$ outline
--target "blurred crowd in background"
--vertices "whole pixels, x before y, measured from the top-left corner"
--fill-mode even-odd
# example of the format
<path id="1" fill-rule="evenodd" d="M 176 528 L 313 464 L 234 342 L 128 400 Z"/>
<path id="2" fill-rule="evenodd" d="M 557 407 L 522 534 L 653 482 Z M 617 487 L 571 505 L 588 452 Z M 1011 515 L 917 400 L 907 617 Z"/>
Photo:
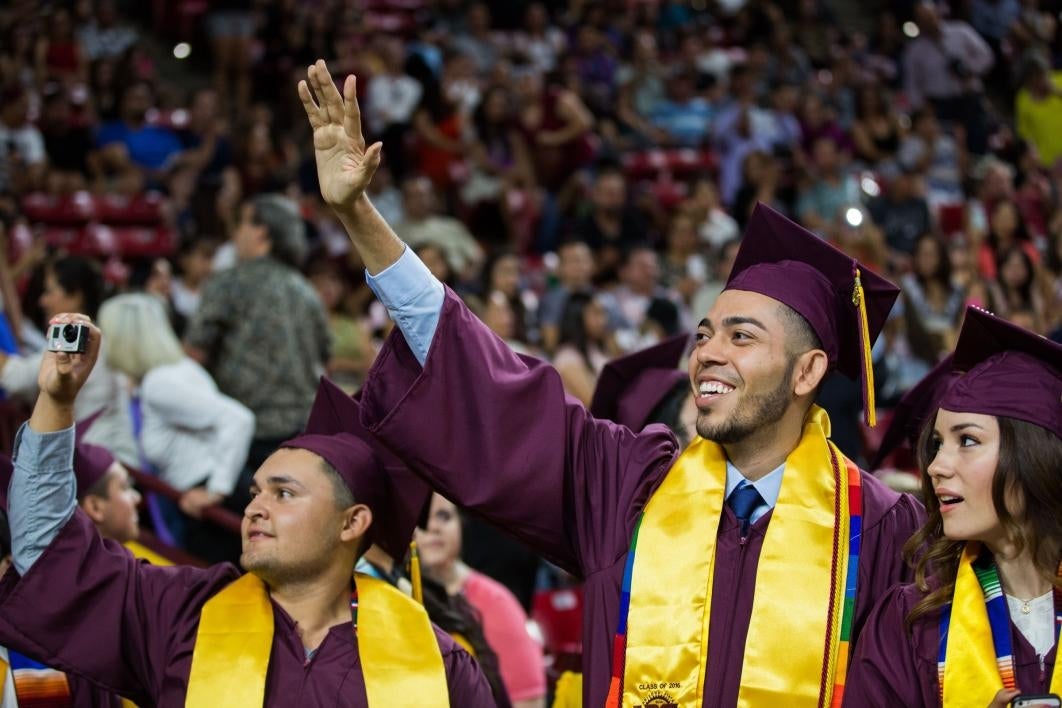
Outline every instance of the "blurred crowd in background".
<path id="1" fill-rule="evenodd" d="M 213 505 L 241 510 L 250 473 L 278 443 L 300 431 L 321 373 L 355 392 L 392 324 L 366 285 L 358 256 L 319 195 L 310 133 L 294 87 L 310 62 L 324 57 L 334 75 L 355 74 L 365 133 L 384 144 L 384 163 L 371 185 L 371 199 L 402 239 L 513 349 L 552 360 L 570 394 L 589 404 L 600 369 L 609 359 L 694 327 L 723 287 L 751 209 L 759 201 L 780 210 L 903 287 L 902 297 L 874 351 L 879 407 L 887 409 L 953 346 L 965 305 L 975 304 L 1058 341 L 1062 336 L 1062 130 L 1062 36 L 1058 0 L 960 0 L 943 4 L 809 0 L 581 0 L 474 2 L 463 0 L 197 0 L 32 2 L 13 0 L 0 9 L 0 267 L 4 322 L 0 330 L 0 379 L 9 413 L 0 436 L 9 445 L 20 407 L 33 400 L 44 323 L 57 312 L 80 311 L 99 319 L 108 351 L 79 403 L 79 420 L 98 413 L 88 434 L 130 466 L 156 474 L 182 494 L 160 510 L 181 545 L 208 559 L 220 543 L 195 520 Z M 858 384 L 842 381 L 824 392 L 844 451 L 863 461 L 873 452 L 874 432 L 860 428 Z M 529 608 L 537 560 L 507 583 Z M 488 532 L 466 530 L 466 548 Z"/>

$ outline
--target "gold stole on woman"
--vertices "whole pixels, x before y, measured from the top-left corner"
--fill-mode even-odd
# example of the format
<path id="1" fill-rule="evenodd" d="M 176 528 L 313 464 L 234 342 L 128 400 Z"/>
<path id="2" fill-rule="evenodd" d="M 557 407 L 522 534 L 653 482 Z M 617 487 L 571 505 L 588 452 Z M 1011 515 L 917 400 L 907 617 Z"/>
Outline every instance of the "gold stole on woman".
<path id="1" fill-rule="evenodd" d="M 432 626 L 423 607 L 385 582 L 359 573 L 354 575 L 358 593 L 358 649 L 369 706 L 419 705 L 428 708 L 449 706 L 447 682 L 443 661 Z M 265 584 L 256 576 L 248 573 L 227 586 L 206 603 L 201 612 L 186 696 L 186 706 L 263 706 L 273 635 L 273 611 Z"/>
<path id="2" fill-rule="evenodd" d="M 779 705 L 796 708 L 830 705 L 838 657 L 838 641 L 848 556 L 848 492 L 841 454 L 828 443 L 829 418 L 817 405 L 810 412 L 797 448 L 786 458 L 782 488 L 759 557 L 751 618 L 745 648 L 737 705 L 745 707 Z M 627 630 L 627 643 L 623 685 L 623 706 L 654 705 L 653 699 L 681 707 L 701 707 L 708 651 L 717 534 L 725 496 L 726 458 L 721 446 L 698 437 L 680 456 L 646 506 L 636 541 Z"/>
<path id="3" fill-rule="evenodd" d="M 1004 673 L 1009 673 L 1009 683 L 1013 684 L 1016 678 L 1013 672 L 1013 656 L 999 657 L 994 642 L 984 591 L 972 565 L 981 552 L 981 544 L 969 541 L 965 547 L 958 568 L 946 638 L 946 660 L 940 672 L 942 703 L 945 708 L 983 708 L 1004 686 Z M 1050 682 L 1049 692 L 1062 696 L 1062 672 L 1059 668 L 1056 651 L 1056 662 Z M 1006 606 L 1001 587 L 996 586 L 991 590 Z M 1007 631 L 1010 624 L 1008 615 Z"/>

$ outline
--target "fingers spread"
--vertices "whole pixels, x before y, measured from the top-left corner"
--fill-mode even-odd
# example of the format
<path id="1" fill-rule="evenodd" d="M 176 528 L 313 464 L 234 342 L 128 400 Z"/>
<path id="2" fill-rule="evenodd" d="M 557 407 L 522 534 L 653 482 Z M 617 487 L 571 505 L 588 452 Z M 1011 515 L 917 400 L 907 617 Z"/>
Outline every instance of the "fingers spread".
<path id="1" fill-rule="evenodd" d="M 305 111 L 309 120 L 311 127 L 315 129 L 323 124 L 320 114 L 320 109 L 317 105 L 312 96 L 307 82 L 305 80 L 298 82 L 298 93 Z"/>
<path id="2" fill-rule="evenodd" d="M 337 125 L 341 125 L 344 119 L 343 100 L 328 70 L 324 60 L 320 59 L 315 63 L 316 73 L 319 84 L 319 90 L 317 94 L 323 108 L 325 108 L 330 122 Z"/>
<path id="3" fill-rule="evenodd" d="M 363 150 L 365 146 L 361 125 L 360 112 L 360 106 L 357 99 L 356 77 L 349 74 L 345 81 L 343 94 L 345 99 L 344 112 L 344 129 L 346 133 L 354 142 L 357 148 Z"/>

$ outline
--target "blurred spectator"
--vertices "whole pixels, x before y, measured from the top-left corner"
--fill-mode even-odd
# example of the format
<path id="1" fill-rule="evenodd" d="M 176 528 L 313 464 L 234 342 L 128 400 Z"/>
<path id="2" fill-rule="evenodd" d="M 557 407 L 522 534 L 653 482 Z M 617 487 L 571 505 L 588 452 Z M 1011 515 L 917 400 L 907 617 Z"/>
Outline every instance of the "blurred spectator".
<path id="1" fill-rule="evenodd" d="M 654 298 L 670 298 L 671 294 L 660 284 L 660 261 L 657 252 L 647 245 L 641 244 L 630 247 L 624 254 L 619 271 L 619 284 L 612 292 L 621 313 L 627 324 L 635 329 L 639 329 L 645 320 L 650 304 Z"/>
<path id="2" fill-rule="evenodd" d="M 1042 293 L 1037 286 L 1034 261 L 1019 244 L 1014 244 L 999 252 L 996 260 L 997 278 L 999 293 L 997 306 L 999 314 L 1033 331 L 1045 334 L 1046 308 Z"/>
<path id="3" fill-rule="evenodd" d="M 573 232 L 580 240 L 584 240 L 597 255 L 597 273 L 604 278 L 614 278 L 623 251 L 646 240 L 649 231 L 648 219 L 638 208 L 628 202 L 627 178 L 619 167 L 607 164 L 601 166 L 594 176 L 589 195 L 589 213 L 573 225 Z"/>
<path id="4" fill-rule="evenodd" d="M 966 153 L 964 147 L 949 134 L 942 131 L 939 121 L 931 109 L 921 108 L 912 115 L 912 132 L 903 139 L 900 149 L 899 160 L 902 169 L 925 175 L 927 187 L 927 200 L 932 208 L 942 205 L 963 201 L 962 178 L 965 171 Z"/>
<path id="5" fill-rule="evenodd" d="M 548 11 L 542 2 L 532 2 L 526 6 L 523 28 L 512 35 L 511 41 L 515 55 L 524 59 L 540 72 L 550 72 L 555 68 L 559 57 L 566 45 L 566 39 L 563 32 L 556 27 L 550 26 Z"/>
<path id="6" fill-rule="evenodd" d="M 0 108 L 0 193 L 5 192 L 20 194 L 39 188 L 43 183 L 47 165 L 44 142 L 41 132 L 28 120 L 29 96 L 25 88 L 19 85 L 10 85 L 3 89 Z"/>
<path id="7" fill-rule="evenodd" d="M 217 241 L 208 238 L 184 239 L 176 255 L 177 277 L 172 280 L 169 296 L 175 312 L 187 321 L 193 317 L 199 306 L 203 286 L 212 273 L 214 256 L 217 249 Z"/>
<path id="8" fill-rule="evenodd" d="M 1031 52 L 1042 52 L 1048 50 L 1055 45 L 1058 22 L 1048 3 L 1044 3 L 1046 7 L 1040 8 L 1040 0 L 1021 0 L 1021 9 L 1016 18 L 1009 26 L 1009 33 L 1006 40 L 1011 58 L 1025 57 Z"/>
<path id="9" fill-rule="evenodd" d="M 432 499 L 426 530 L 416 529 L 415 538 L 425 572 L 429 577 L 443 585 L 450 596 L 462 595 L 480 616 L 486 641 L 497 655 L 501 677 L 514 708 L 543 708 L 546 704 L 546 678 L 542 647 L 528 632 L 528 617 L 514 595 L 502 584 L 466 565 L 461 559 L 463 536 L 461 516 L 456 506 L 436 493 Z"/>
<path id="10" fill-rule="evenodd" d="M 183 149 L 175 133 L 167 127 L 149 124 L 146 119 L 148 110 L 154 105 L 153 89 L 147 81 L 134 81 L 123 88 L 120 101 L 120 119 L 102 123 L 96 138 L 96 143 L 99 148 L 98 177 L 115 176 L 122 191 L 134 192 L 146 186 L 157 186 L 162 182 L 166 170 L 174 164 L 170 161 Z"/>
<path id="11" fill-rule="evenodd" d="M 665 69 L 659 60 L 656 38 L 652 32 L 643 30 L 634 35 L 630 61 L 620 66 L 617 72 L 616 79 L 619 89 L 617 101 L 617 117 L 623 129 L 630 132 L 636 147 L 647 147 L 665 142 L 667 135 L 649 118 L 657 114 L 659 107 L 666 101 Z"/>
<path id="12" fill-rule="evenodd" d="M 695 91 L 695 78 L 691 73 L 682 72 L 672 75 L 667 82 L 667 96 L 663 101 L 659 101 L 649 117 L 653 126 L 663 133 L 667 143 L 682 147 L 700 147 L 710 132 L 711 121 L 715 111 L 705 98 L 697 95 Z"/>
<path id="13" fill-rule="evenodd" d="M 440 215 L 433 185 L 426 177 L 411 177 L 402 184 L 402 200 L 403 219 L 394 225 L 395 232 L 404 241 L 415 249 L 425 245 L 434 245 L 443 250 L 454 274 L 460 279 L 466 278 L 483 261 L 483 249 L 461 221 L 453 217 Z"/>
<path id="14" fill-rule="evenodd" d="M 1049 336 L 1055 341 L 1062 341 L 1062 238 L 1057 230 L 1052 230 L 1050 235 L 1045 265 L 1046 266 L 1043 281 L 1045 310 L 1047 317 L 1045 328 Z"/>
<path id="15" fill-rule="evenodd" d="M 250 91 L 250 78 L 249 67 L 251 59 L 252 43 L 255 29 L 254 4 L 252 0 L 213 0 L 210 4 L 207 19 L 213 54 L 214 82 L 220 98 L 229 108 L 244 109 L 249 105 Z"/>
<path id="16" fill-rule="evenodd" d="M 991 49 L 970 25 L 960 20 L 942 20 L 936 5 L 932 3 L 918 3 L 915 7 L 915 18 L 919 31 L 919 35 L 908 43 L 903 57 L 906 95 L 909 104 L 916 109 L 928 104 L 934 109 L 941 120 L 958 123 L 964 127 L 966 134 L 966 145 L 973 154 L 985 154 L 987 148 L 988 128 L 981 78 L 992 66 L 994 61 Z"/>
<path id="17" fill-rule="evenodd" d="M 812 65 L 807 55 L 801 47 L 794 42 L 792 30 L 786 22 L 780 22 L 774 26 L 770 41 L 766 77 L 771 85 L 783 83 L 798 85 L 804 85 L 812 75 Z"/>
<path id="18" fill-rule="evenodd" d="M 856 119 L 852 128 L 852 136 L 856 158 L 868 164 L 884 168 L 896 157 L 903 135 L 903 130 L 890 96 L 879 84 L 867 83 L 859 90 L 856 111 Z"/>
<path id="19" fill-rule="evenodd" d="M 740 229 L 736 221 L 723 207 L 718 190 L 710 177 L 702 176 L 695 181 L 691 189 L 691 195 L 681 207 L 695 222 L 698 235 L 701 241 L 712 249 L 718 249 L 724 244 L 740 235 Z"/>
<path id="20" fill-rule="evenodd" d="M 565 391 L 582 402 L 585 406 L 589 406 L 598 377 L 605 364 L 610 358 L 618 353 L 608 327 L 608 315 L 602 302 L 592 295 L 584 293 L 572 293 L 566 300 L 560 326 L 557 349 L 552 363 L 560 375 Z"/>
<path id="21" fill-rule="evenodd" d="M 922 235 L 931 231 L 932 225 L 928 204 L 924 196 L 920 192 L 920 180 L 918 176 L 907 169 L 901 169 L 888 181 L 883 194 L 870 201 L 868 210 L 875 223 L 881 228 L 887 246 L 890 250 L 890 255 L 902 271 L 914 251 L 916 240 Z"/>
<path id="22" fill-rule="evenodd" d="M 63 8 L 57 8 L 47 20 L 48 32 L 38 40 L 36 51 L 38 81 L 51 80 L 59 82 L 64 88 L 86 83 L 88 76 L 88 64 L 80 42 L 74 34 L 70 12 Z"/>
<path id="23" fill-rule="evenodd" d="M 401 182 L 405 175 L 404 145 L 406 133 L 422 95 L 422 86 L 404 71 L 405 49 L 400 39 L 385 36 L 381 41 L 380 53 L 383 60 L 382 70 L 369 79 L 364 110 L 367 127 L 372 135 L 383 142 L 383 153 L 387 156 L 392 174 L 397 182 Z"/>
<path id="24" fill-rule="evenodd" d="M 578 95 L 567 89 L 552 84 L 548 85 L 542 75 L 537 70 L 525 67 L 516 73 L 517 96 L 521 107 L 518 121 L 532 154 L 537 182 L 551 192 L 557 192 L 577 170 L 587 165 L 594 155 L 594 147 L 590 132 L 594 125 L 594 118 Z"/>
<path id="25" fill-rule="evenodd" d="M 689 213 L 677 212 L 672 217 L 666 240 L 666 248 L 662 258 L 660 284 L 675 291 L 687 306 L 691 304 L 693 296 L 706 282 L 708 275 L 708 265 L 699 243 L 696 220 Z"/>
<path id="26" fill-rule="evenodd" d="M 183 493 L 180 502 L 180 510 L 197 519 L 204 509 L 220 503 L 234 491 L 245 463 L 255 425 L 254 416 L 246 407 L 219 392 L 213 380 L 199 364 L 184 354 L 157 297 L 147 294 L 126 294 L 107 300 L 100 309 L 99 325 L 109 344 L 106 361 L 113 368 L 129 377 L 139 398 L 142 421 L 140 440 L 146 462 L 155 467 L 165 481 Z"/>
<path id="27" fill-rule="evenodd" d="M 901 279 L 907 328 L 907 337 L 913 353 L 929 365 L 935 365 L 943 355 L 953 348 L 960 319 L 965 308 L 965 293 L 952 282 L 949 254 L 943 241 L 932 234 L 925 234 L 916 241 L 912 262 L 912 271 Z"/>
<path id="28" fill-rule="evenodd" d="M 471 58 L 477 71 L 483 73 L 489 72 L 499 57 L 498 41 L 491 30 L 491 10 L 487 3 L 478 2 L 473 4 L 468 8 L 462 30 L 456 33 L 452 40 L 453 47 L 459 52 Z"/>
<path id="29" fill-rule="evenodd" d="M 753 150 L 747 154 L 740 168 L 740 187 L 733 199 L 731 212 L 742 229 L 757 203 L 763 203 L 785 212 L 780 192 L 782 176 L 780 162 L 762 150 Z"/>
<path id="30" fill-rule="evenodd" d="M 66 90 L 57 88 L 44 97 L 40 128 L 49 162 L 46 180 L 47 190 L 54 194 L 69 194 L 85 188 L 89 171 L 88 160 L 94 146 L 91 131 L 85 126 L 75 124 Z"/>
<path id="31" fill-rule="evenodd" d="M 591 24 L 581 24 L 575 30 L 575 42 L 568 60 L 573 63 L 579 83 L 577 93 L 595 115 L 601 116 L 610 115 L 613 111 L 618 63 L 616 59 L 614 50 L 606 34 L 599 28 Z"/>
<path id="32" fill-rule="evenodd" d="M 1034 145 L 1039 154 L 1042 166 L 1053 168 L 1062 155 L 1062 137 L 1058 128 L 1062 121 L 1062 74 L 1051 71 L 1047 60 L 1035 54 L 1025 65 L 1022 87 L 1018 92 L 1015 105 L 1016 134 Z"/>
<path id="33" fill-rule="evenodd" d="M 829 238 L 828 227 L 851 206 L 859 204 L 861 198 L 858 182 L 848 169 L 848 156 L 839 147 L 834 138 L 828 135 L 822 135 L 812 144 L 812 179 L 801 192 L 797 205 L 797 215 L 801 223 L 821 236 Z"/>
<path id="34" fill-rule="evenodd" d="M 769 124 L 756 119 L 760 109 L 755 107 L 752 83 L 744 67 L 735 67 L 731 74 L 731 103 L 720 111 L 713 128 L 714 142 L 719 154 L 720 168 L 719 181 L 724 203 L 734 205 L 736 196 L 743 185 L 743 167 L 748 154 L 759 151 L 770 153 L 772 133 Z"/>
<path id="35" fill-rule="evenodd" d="M 136 43 L 138 36 L 136 31 L 129 27 L 120 25 L 114 0 L 98 0 L 94 14 L 91 20 L 79 29 L 78 38 L 89 60 L 93 62 L 103 59 L 111 59 L 120 57 Z"/>
<path id="36" fill-rule="evenodd" d="M 1011 199 L 997 201 L 990 214 L 988 234 L 977 251 L 977 264 L 980 274 L 989 281 L 997 279 L 999 273 L 998 269 L 999 257 L 1012 247 L 1020 247 L 1035 265 L 1039 263 L 1040 255 L 1031 240 L 1017 204 Z"/>
<path id="37" fill-rule="evenodd" d="M 296 169 L 296 159 L 294 147 L 287 140 L 279 144 L 269 124 L 264 121 L 255 121 L 245 133 L 243 143 L 237 156 L 237 165 L 243 195 L 283 190 L 290 181 Z"/>
<path id="38" fill-rule="evenodd" d="M 126 463 L 135 465 L 138 459 L 133 438 L 124 383 L 118 373 L 105 362 L 111 345 L 109 341 L 101 346 L 100 360 L 93 369 L 75 405 L 75 419 L 82 421 L 97 413 L 101 413 L 85 437 L 85 441 L 103 446 Z M 95 318 L 104 294 L 104 284 L 101 271 L 97 263 L 81 257 L 69 256 L 48 263 L 44 268 L 44 289 L 40 297 L 45 326 L 55 316 L 61 313 L 82 313 Z M 0 355 L 0 383 L 7 396 L 29 403 L 35 401 L 38 391 L 37 381 L 43 350 L 28 351 L 23 355 Z"/>
<path id="39" fill-rule="evenodd" d="M 622 318 L 614 301 L 608 293 L 596 293 L 593 286 L 594 266 L 593 254 L 585 242 L 577 240 L 570 240 L 562 243 L 558 250 L 557 283 L 544 293 L 539 306 L 538 317 L 542 346 L 548 353 L 555 351 L 559 338 L 561 325 L 567 301 L 571 294 L 580 293 L 597 296 L 608 313 L 610 325 L 614 330 L 622 324 Z"/>
<path id="40" fill-rule="evenodd" d="M 511 310 L 514 328 L 507 338 L 526 344 L 530 341 L 529 328 L 535 317 L 537 308 L 537 301 L 530 292 L 523 289 L 521 281 L 521 260 L 513 251 L 501 250 L 491 255 L 483 266 L 481 291 L 488 300 L 498 294 L 504 297 Z M 490 306 L 489 300 L 484 306 Z"/>
<path id="41" fill-rule="evenodd" d="M 203 88 L 194 92 L 191 98 L 187 125 L 178 131 L 177 135 L 183 149 L 178 164 L 192 169 L 196 176 L 197 181 L 215 190 L 220 184 L 222 172 L 233 163 L 233 147 L 230 141 L 226 122 L 220 114 L 220 101 L 217 92 L 210 88 Z"/>
<path id="42" fill-rule="evenodd" d="M 421 101 L 413 116 L 413 126 L 416 137 L 416 157 L 417 171 L 429 178 L 441 195 L 447 195 L 454 182 L 454 171 L 457 167 L 465 150 L 465 137 L 468 133 L 468 115 L 461 110 L 458 77 L 459 58 L 451 57 L 444 70 L 443 78 L 439 81 L 429 81 L 424 87 Z"/>
<path id="43" fill-rule="evenodd" d="M 351 394 L 357 391 L 375 357 L 370 332 L 363 318 L 350 316 L 343 308 L 346 297 L 346 283 L 334 261 L 319 257 L 308 266 L 307 273 L 328 315 L 328 324 L 332 342 L 332 353 L 327 365 L 328 376 L 338 385 Z"/>
<path id="44" fill-rule="evenodd" d="M 332 353 L 326 313 L 312 286 L 298 270 L 306 251 L 304 226 L 295 204 L 283 196 L 271 194 L 256 197 L 242 206 L 240 222 L 233 237 L 240 263 L 234 268 L 215 274 L 205 285 L 199 307 L 185 335 L 187 353 L 211 371 L 221 391 L 247 406 L 255 415 L 256 427 L 247 465 L 253 471 L 280 443 L 300 433 L 316 392 L 317 383 Z"/>
<path id="45" fill-rule="evenodd" d="M 473 115 L 474 140 L 469 147 L 470 173 L 460 192 L 462 203 L 473 211 L 468 218 L 485 241 L 514 245 L 527 241 L 527 236 L 516 238 L 525 230 L 520 222 L 537 199 L 535 178 L 531 155 L 524 136 L 517 128 L 512 94 L 507 87 L 494 86 L 487 89 Z"/>

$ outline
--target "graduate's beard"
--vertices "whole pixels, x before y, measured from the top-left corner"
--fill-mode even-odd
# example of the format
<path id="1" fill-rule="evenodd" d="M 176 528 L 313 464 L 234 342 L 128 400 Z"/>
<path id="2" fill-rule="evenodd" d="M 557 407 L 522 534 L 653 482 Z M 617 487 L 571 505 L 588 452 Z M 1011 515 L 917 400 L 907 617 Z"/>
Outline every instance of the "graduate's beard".
<path id="1" fill-rule="evenodd" d="M 275 553 L 266 553 L 250 554 L 245 552 L 241 555 L 240 564 L 245 571 L 255 574 L 272 589 L 289 585 L 304 583 L 315 580 L 328 570 L 333 556 L 329 553 L 300 553 L 295 560 L 283 560 Z"/>
<path id="2" fill-rule="evenodd" d="M 762 393 L 749 395 L 741 401 L 731 415 L 720 423 L 714 424 L 709 423 L 707 415 L 699 414 L 696 423 L 697 433 L 703 438 L 723 445 L 740 443 L 765 426 L 775 423 L 783 417 L 794 397 L 790 384 L 797 357 L 793 357 L 788 363 L 786 370 L 773 390 Z"/>

